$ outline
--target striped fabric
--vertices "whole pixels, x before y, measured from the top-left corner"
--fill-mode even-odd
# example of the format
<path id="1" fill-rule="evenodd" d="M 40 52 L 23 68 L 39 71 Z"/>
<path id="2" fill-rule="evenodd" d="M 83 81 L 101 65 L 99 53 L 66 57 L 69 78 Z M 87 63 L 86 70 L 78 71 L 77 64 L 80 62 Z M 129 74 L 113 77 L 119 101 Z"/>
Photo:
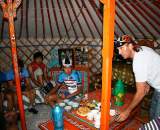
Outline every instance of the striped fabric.
<path id="1" fill-rule="evenodd" d="M 35 104 L 39 104 L 44 103 L 44 98 L 40 92 L 39 89 L 36 89 L 36 93 Z M 24 109 L 27 110 L 29 108 L 30 104 L 29 98 L 24 95 L 22 95 L 23 102 L 24 106 Z M 7 101 L 6 99 L 3 103 L 4 110 L 7 110 Z"/>
<path id="2" fill-rule="evenodd" d="M 156 119 L 152 120 L 148 123 L 144 124 L 141 128 L 138 129 L 141 130 L 160 130 L 160 117 L 159 117 Z"/>

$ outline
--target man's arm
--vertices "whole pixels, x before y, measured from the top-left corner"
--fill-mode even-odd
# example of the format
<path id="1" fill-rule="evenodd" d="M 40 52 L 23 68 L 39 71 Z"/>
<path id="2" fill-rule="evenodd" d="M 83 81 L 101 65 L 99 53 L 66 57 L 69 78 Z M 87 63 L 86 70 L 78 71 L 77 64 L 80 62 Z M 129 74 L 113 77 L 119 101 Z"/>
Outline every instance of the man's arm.
<path id="1" fill-rule="evenodd" d="M 123 121 L 127 119 L 130 113 L 140 102 L 146 94 L 147 89 L 146 91 L 147 87 L 148 89 L 148 84 L 147 84 L 144 82 L 138 82 L 137 84 L 136 82 L 136 87 L 137 89 L 136 94 L 135 94 L 133 99 L 128 107 L 125 111 L 121 112 L 119 116 L 116 120 L 119 122 Z"/>
<path id="2" fill-rule="evenodd" d="M 45 66 L 44 73 L 44 78 L 47 83 L 49 81 L 48 76 L 47 66 L 46 68 Z"/>
<path id="3" fill-rule="evenodd" d="M 137 89 L 136 94 L 135 94 L 133 99 L 131 103 L 127 109 L 127 111 L 131 112 L 140 102 L 146 94 L 146 86 L 149 86 L 145 83 L 136 83 L 136 87 Z"/>
<path id="4" fill-rule="evenodd" d="M 27 90 L 31 90 L 30 78 L 25 78 L 25 82 L 26 88 Z"/>
<path id="5" fill-rule="evenodd" d="M 81 86 L 79 86 L 77 91 L 71 94 L 64 98 L 69 98 L 74 96 L 77 95 L 82 92 L 82 90 Z"/>
<path id="6" fill-rule="evenodd" d="M 35 85 L 40 86 L 42 85 L 36 80 L 35 79 L 34 74 L 32 68 L 31 64 L 30 66 L 29 64 L 28 69 L 29 73 L 32 81 L 33 81 Z"/>
<path id="7" fill-rule="evenodd" d="M 56 93 L 55 92 L 63 85 L 59 84 L 55 84 L 57 85 L 47 94 L 51 95 Z"/>

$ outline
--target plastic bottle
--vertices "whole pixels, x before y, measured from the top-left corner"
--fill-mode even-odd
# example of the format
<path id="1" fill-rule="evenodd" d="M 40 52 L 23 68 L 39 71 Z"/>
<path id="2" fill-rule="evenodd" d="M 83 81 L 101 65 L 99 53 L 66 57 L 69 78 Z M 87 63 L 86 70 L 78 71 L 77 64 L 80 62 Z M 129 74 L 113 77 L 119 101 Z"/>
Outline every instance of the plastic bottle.
<path id="1" fill-rule="evenodd" d="M 61 108 L 57 103 L 52 110 L 51 114 L 52 112 L 52 119 L 54 123 L 54 130 L 64 130 L 63 114 L 63 108 Z"/>

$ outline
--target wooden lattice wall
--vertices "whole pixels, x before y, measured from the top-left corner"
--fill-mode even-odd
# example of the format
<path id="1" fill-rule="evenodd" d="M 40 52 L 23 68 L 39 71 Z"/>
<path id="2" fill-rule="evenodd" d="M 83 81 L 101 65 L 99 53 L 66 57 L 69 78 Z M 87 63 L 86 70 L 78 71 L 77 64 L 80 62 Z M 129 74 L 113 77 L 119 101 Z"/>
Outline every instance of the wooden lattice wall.
<path id="1" fill-rule="evenodd" d="M 17 40 L 17 44 L 18 56 L 19 57 L 24 60 L 25 64 L 25 66 L 31 62 L 33 57 L 32 57 L 34 52 L 38 51 L 38 50 L 42 52 L 44 56 L 44 63 L 46 63 L 47 65 L 51 58 L 51 50 L 57 48 L 57 49 L 62 48 L 60 49 L 67 48 L 73 48 L 81 46 L 82 47 L 87 47 L 88 49 L 88 64 L 91 75 L 95 75 L 97 73 L 101 73 L 101 71 L 102 65 L 101 67 L 102 60 L 101 51 L 102 47 L 102 43 L 100 39 L 92 39 L 88 38 L 84 39 L 81 38 L 77 39 L 68 39 L 62 38 L 64 39 L 60 39 L 56 38 L 58 39 L 37 39 L 39 40 L 31 39 L 21 39 Z M 3 71 L 8 71 L 12 64 L 11 61 L 11 51 L 9 43 L 9 41 L 5 40 L 0 45 L 0 70 Z"/>

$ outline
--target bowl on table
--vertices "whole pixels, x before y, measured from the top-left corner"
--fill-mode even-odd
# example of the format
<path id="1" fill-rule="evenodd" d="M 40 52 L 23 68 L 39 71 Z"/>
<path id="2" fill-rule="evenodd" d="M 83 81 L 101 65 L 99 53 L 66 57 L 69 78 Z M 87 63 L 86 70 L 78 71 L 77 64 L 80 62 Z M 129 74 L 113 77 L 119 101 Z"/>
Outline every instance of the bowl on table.
<path id="1" fill-rule="evenodd" d="M 74 108 L 78 108 L 79 104 L 80 103 L 74 102 L 72 104 L 73 109 Z"/>
<path id="2" fill-rule="evenodd" d="M 64 102 L 65 103 L 67 103 L 68 105 L 69 99 L 65 99 Z"/>
<path id="3" fill-rule="evenodd" d="M 62 102 L 60 103 L 59 104 L 60 107 L 65 107 L 65 103 Z"/>
<path id="4" fill-rule="evenodd" d="M 70 106 L 66 106 L 65 105 L 64 110 L 68 112 L 71 111 L 72 107 Z"/>
<path id="5" fill-rule="evenodd" d="M 69 101 L 67 104 L 70 106 L 72 106 L 72 105 L 74 102 L 73 101 Z"/>

